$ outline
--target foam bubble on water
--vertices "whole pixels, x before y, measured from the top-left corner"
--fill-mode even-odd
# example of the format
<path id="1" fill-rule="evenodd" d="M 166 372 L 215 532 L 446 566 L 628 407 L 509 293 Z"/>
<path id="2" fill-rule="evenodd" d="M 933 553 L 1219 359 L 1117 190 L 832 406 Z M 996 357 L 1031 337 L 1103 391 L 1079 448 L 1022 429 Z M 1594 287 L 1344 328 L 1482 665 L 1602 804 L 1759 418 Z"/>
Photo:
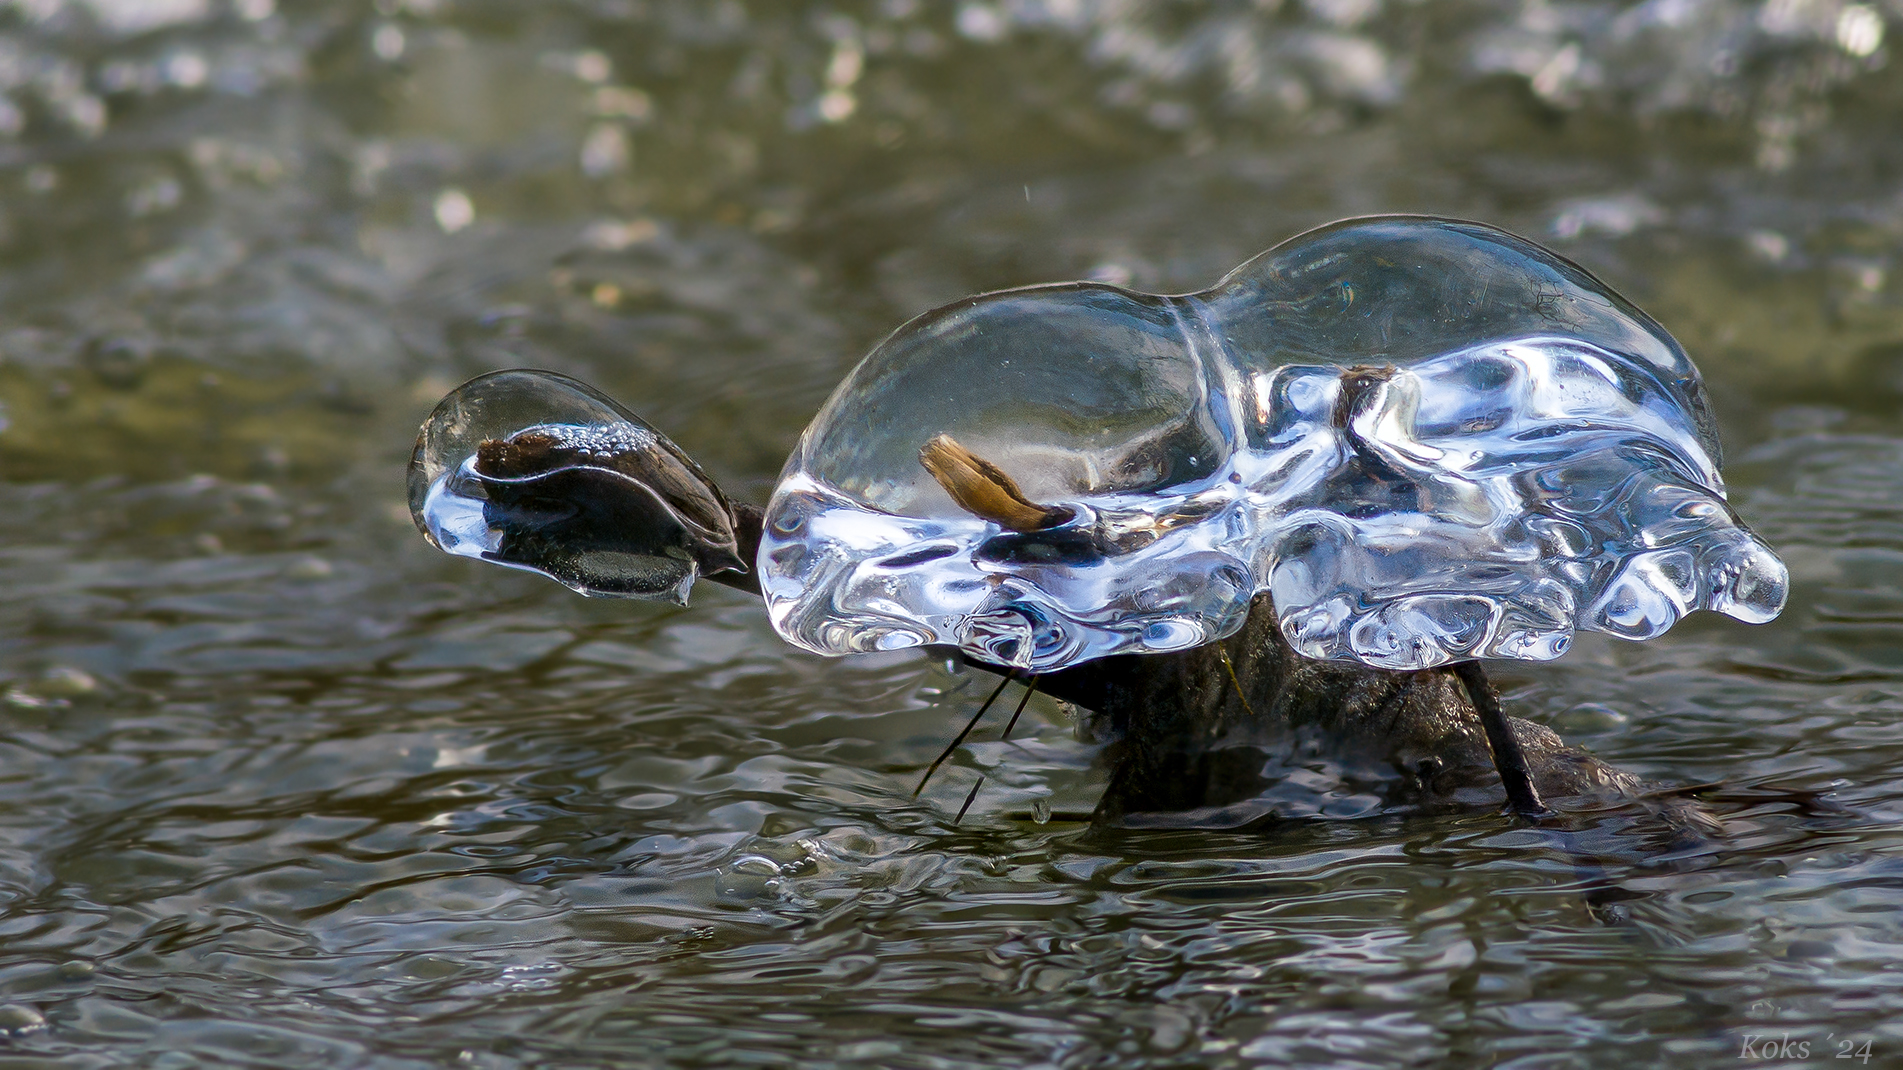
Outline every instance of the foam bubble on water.
<path id="1" fill-rule="evenodd" d="M 1234 632 L 1257 592 L 1272 592 L 1284 634 L 1301 654 L 1405 670 L 1474 657 L 1557 658 L 1579 628 L 1649 639 L 1698 608 L 1761 623 L 1780 611 L 1789 580 L 1781 563 L 1726 507 L 1714 426 L 1695 367 L 1659 325 L 1576 266 L 1527 241 L 1475 223 L 1396 217 L 1339 223 L 1278 246 L 1203 293 L 1166 298 L 1085 282 L 983 295 L 919 317 L 886 340 L 844 381 L 803 437 L 770 504 L 759 563 L 773 625 L 794 644 L 826 654 L 948 643 L 986 660 L 1041 671 L 1115 653 L 1179 650 Z M 921 463 L 921 449 L 942 434 L 1005 474 L 1030 502 L 1061 508 L 1068 520 L 1036 530 L 1009 530 L 960 506 Z"/>

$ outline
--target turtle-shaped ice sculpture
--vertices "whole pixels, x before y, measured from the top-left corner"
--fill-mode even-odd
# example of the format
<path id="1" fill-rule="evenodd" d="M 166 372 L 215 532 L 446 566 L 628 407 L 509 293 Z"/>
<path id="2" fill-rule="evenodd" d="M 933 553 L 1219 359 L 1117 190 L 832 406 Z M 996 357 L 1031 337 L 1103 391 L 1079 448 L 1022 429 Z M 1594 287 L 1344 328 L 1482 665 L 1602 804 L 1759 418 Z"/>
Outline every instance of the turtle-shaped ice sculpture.
<path id="1" fill-rule="evenodd" d="M 667 438 L 591 387 L 551 372 L 505 371 L 476 378 L 446 397 L 421 428 L 410 470 L 410 503 L 420 529 L 442 550 L 541 573 L 583 593 L 683 600 L 699 575 L 762 593 L 779 634 L 820 654 L 950 645 L 1007 679 L 1036 677 L 1140 736 L 1131 783 L 1170 781 L 1162 766 L 1228 732 L 1226 687 L 1255 729 L 1296 728 L 1295 710 L 1315 709 L 1345 744 L 1383 723 L 1387 760 L 1443 794 L 1475 769 L 1477 728 L 1515 812 L 1543 816 L 1542 790 L 1639 792 L 1640 782 L 1505 714 L 1475 657 L 1556 658 L 1579 627 L 1644 640 L 1701 608 L 1760 623 L 1781 610 L 1788 582 L 1782 563 L 1726 507 L 1715 430 L 1696 369 L 1665 330 L 1576 265 L 1528 241 L 1481 224 L 1423 217 L 1380 217 L 1336 223 L 1283 243 L 1203 293 L 1164 297 L 1082 282 L 980 295 L 923 315 L 896 331 L 851 372 L 803 435 L 766 510 L 731 501 Z M 1133 658 L 1096 673 L 1086 663 L 1111 654 L 1181 652 L 1180 658 Z M 1246 626 L 1241 673 L 1221 642 Z M 1275 701 L 1258 716 L 1244 692 Z M 1202 691 L 1165 695 L 1174 680 Z"/>

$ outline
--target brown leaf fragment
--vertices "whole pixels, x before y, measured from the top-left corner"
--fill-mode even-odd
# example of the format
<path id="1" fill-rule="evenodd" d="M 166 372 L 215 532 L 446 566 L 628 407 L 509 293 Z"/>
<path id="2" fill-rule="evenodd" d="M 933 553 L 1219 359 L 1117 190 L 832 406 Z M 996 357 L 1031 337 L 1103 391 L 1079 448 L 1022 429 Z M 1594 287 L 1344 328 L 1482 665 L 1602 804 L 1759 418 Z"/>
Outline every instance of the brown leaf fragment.
<path id="1" fill-rule="evenodd" d="M 1030 501 L 1012 478 L 995 465 L 975 455 L 948 435 L 940 434 L 929 441 L 920 450 L 921 463 L 959 507 L 978 517 L 1015 532 L 1033 532 L 1061 525 L 1074 517 L 1074 511 L 1066 507 L 1041 505 Z"/>

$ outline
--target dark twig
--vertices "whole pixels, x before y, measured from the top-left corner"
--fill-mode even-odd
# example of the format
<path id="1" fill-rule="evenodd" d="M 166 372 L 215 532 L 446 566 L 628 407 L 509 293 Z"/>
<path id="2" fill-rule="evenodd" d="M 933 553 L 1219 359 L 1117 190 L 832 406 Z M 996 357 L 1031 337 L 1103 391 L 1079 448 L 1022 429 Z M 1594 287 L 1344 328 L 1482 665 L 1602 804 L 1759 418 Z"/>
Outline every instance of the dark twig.
<path id="1" fill-rule="evenodd" d="M 985 781 L 985 776 L 981 773 L 978 779 L 972 786 L 954 819 L 953 826 L 958 825 L 974 801 L 977 794 Z"/>
<path id="2" fill-rule="evenodd" d="M 930 778 L 945 760 L 960 746 L 1012 679 L 1008 672 L 966 725 L 929 766 L 914 791 L 913 798 L 917 798 Z"/>
<path id="3" fill-rule="evenodd" d="M 1483 725 L 1511 809 L 1524 818 L 1537 819 L 1551 816 L 1553 812 L 1544 804 L 1533 781 L 1525 754 L 1509 725 L 1500 704 L 1498 694 L 1478 661 L 1468 660 L 1452 664 L 1451 668 L 1463 683 Z"/>
<path id="4" fill-rule="evenodd" d="M 1035 693 L 1039 677 L 1034 675 L 1027 683 L 1025 692 L 1000 736 L 1000 742 L 1007 741 L 1015 725 L 1024 711 L 1031 697 Z M 987 779 L 982 771 L 973 785 L 954 819 L 953 825 L 959 824 L 974 801 L 977 793 Z"/>
<path id="5" fill-rule="evenodd" d="M 1026 685 L 1026 690 L 1012 716 L 1007 723 L 1000 737 L 1001 742 L 1008 740 L 1015 725 L 1024 711 L 1031 697 L 1036 691 L 1040 677 L 1033 675 Z"/>

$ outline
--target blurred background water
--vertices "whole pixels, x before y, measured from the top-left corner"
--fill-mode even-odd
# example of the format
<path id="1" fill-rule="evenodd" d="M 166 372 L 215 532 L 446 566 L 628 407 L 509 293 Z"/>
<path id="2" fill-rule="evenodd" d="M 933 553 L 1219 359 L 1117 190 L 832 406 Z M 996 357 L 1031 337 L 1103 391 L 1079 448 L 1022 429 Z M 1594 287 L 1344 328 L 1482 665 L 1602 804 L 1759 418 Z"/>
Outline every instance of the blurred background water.
<path id="1" fill-rule="evenodd" d="M 1894 0 L 1265 0 L 755 0 L 14 0 L 0 5 L 0 1045 L 0 1066 L 1477 1065 L 1731 1064 L 1761 1034 L 1893 1066 L 1903 1053 L 1903 224 L 1903 5 Z M 691 610 L 579 599 L 548 583 L 435 555 L 409 526 L 401 474 L 416 424 L 444 390 L 493 367 L 544 366 L 595 382 L 668 431 L 738 496 L 762 500 L 800 428 L 856 357 L 906 317 L 967 292 L 1084 276 L 1163 291 L 1203 288 L 1252 253 L 1332 217 L 1390 210 L 1478 217 L 1555 245 L 1652 311 L 1701 363 L 1723 422 L 1735 506 L 1793 566 L 1793 603 L 1773 626 L 1695 620 L 1645 646 L 1587 637 L 1560 663 L 1503 669 L 1512 707 L 1621 764 L 1672 782 L 1722 781 L 1723 844 L 1667 864 L 1613 851 L 1624 920 L 1594 912 L 1568 852 L 1494 814 L 1294 825 L 1253 832 L 1095 830 L 1075 819 L 1102 790 L 1098 748 L 1041 699 L 1011 745 L 979 740 L 916 802 L 910 787 L 982 688 L 920 656 L 812 659 L 775 640 L 756 601 L 704 588 Z M 949 818 L 980 768 L 991 780 L 961 827 Z"/>

